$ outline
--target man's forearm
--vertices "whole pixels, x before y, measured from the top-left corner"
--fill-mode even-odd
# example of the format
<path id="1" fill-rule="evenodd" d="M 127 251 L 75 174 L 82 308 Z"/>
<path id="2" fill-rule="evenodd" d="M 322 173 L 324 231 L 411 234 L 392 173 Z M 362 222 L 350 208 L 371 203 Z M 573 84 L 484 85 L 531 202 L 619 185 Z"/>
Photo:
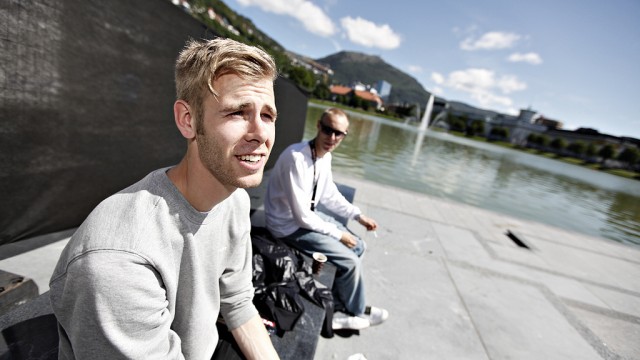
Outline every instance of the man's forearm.
<path id="1" fill-rule="evenodd" d="M 275 350 L 264 325 L 259 315 L 256 315 L 244 324 L 237 328 L 231 331 L 242 352 L 248 360 L 261 359 L 279 359 L 279 357 Z"/>

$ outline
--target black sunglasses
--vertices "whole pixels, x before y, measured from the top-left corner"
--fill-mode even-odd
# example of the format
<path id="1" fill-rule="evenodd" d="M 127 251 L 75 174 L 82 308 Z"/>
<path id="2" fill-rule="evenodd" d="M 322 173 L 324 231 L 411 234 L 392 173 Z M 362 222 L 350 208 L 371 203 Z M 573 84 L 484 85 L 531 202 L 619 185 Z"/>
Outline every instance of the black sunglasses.
<path id="1" fill-rule="evenodd" d="M 347 132 L 343 132 L 335 129 L 320 122 L 321 131 L 325 134 L 329 136 L 334 135 L 337 139 L 344 138 L 347 134 Z"/>

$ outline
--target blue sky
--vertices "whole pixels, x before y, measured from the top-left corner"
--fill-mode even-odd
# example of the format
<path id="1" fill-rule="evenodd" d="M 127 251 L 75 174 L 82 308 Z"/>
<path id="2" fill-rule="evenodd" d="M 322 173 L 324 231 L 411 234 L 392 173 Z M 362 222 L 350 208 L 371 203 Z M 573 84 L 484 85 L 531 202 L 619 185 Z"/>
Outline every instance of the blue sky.
<path id="1" fill-rule="evenodd" d="M 545 0 L 529 1 L 511 0 L 397 1 L 297 0 L 226 0 L 226 4 L 239 13 L 251 19 L 256 26 L 289 50 L 313 58 L 320 58 L 344 50 L 380 56 L 386 62 L 413 76 L 429 91 L 450 100 L 461 101 L 480 108 L 515 114 L 522 108 L 531 108 L 549 118 L 563 122 L 565 130 L 588 126 L 610 135 L 640 137 L 640 4 L 640 0 Z"/>

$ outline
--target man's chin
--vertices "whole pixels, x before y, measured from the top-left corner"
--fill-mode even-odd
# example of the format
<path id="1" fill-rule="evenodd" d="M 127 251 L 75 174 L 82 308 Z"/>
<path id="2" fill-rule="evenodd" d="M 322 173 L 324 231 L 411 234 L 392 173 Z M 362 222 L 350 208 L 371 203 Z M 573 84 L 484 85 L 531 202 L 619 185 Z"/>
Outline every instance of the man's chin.
<path id="1" fill-rule="evenodd" d="M 238 182 L 237 187 L 242 188 L 253 188 L 257 187 L 261 184 L 263 176 L 262 172 L 254 174 L 244 177 L 238 179 Z"/>

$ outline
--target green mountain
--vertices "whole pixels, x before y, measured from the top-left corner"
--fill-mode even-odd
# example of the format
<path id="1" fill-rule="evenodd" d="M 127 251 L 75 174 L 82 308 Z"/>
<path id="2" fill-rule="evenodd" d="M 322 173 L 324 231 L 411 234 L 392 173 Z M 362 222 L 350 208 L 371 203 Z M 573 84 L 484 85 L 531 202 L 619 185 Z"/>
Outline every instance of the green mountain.
<path id="1" fill-rule="evenodd" d="M 429 94 L 416 79 L 387 63 L 378 56 L 374 56 L 355 52 L 344 51 L 319 59 L 314 60 L 319 63 L 329 65 L 334 72 L 333 83 L 347 85 L 358 81 L 364 84 L 370 85 L 374 85 L 380 80 L 384 80 L 392 85 L 389 101 L 389 103 L 393 103 L 402 104 L 406 103 L 413 104 L 418 103 L 425 107 Z"/>

